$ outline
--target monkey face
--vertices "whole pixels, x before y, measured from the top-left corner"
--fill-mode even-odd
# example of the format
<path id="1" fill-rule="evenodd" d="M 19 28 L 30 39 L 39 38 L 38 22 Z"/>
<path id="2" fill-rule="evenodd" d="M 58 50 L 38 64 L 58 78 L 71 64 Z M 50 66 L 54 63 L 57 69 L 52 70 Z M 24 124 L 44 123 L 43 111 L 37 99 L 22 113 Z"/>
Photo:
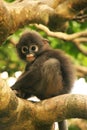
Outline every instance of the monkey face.
<path id="1" fill-rule="evenodd" d="M 28 62 L 32 62 L 37 58 L 41 51 L 41 46 L 40 46 L 37 44 L 31 43 L 27 43 L 29 44 L 24 44 L 20 47 L 16 49 L 18 49 L 19 56 L 22 57 L 20 58 Z"/>
<path id="2" fill-rule="evenodd" d="M 16 47 L 17 47 L 17 50 L 19 55 L 21 59 L 27 61 L 28 62 L 32 62 L 40 55 L 45 51 L 43 50 L 46 50 L 48 42 L 46 42 L 46 40 L 41 37 L 41 36 L 36 33 L 32 32 L 34 33 L 31 32 L 30 32 L 23 34 L 20 39 Z"/>
<path id="3" fill-rule="evenodd" d="M 34 44 L 33 44 L 29 46 L 27 45 L 25 45 L 21 47 L 21 52 L 25 55 L 26 61 L 32 62 L 33 61 L 34 61 L 37 55 L 36 54 L 38 53 L 39 49 L 38 45 Z"/>

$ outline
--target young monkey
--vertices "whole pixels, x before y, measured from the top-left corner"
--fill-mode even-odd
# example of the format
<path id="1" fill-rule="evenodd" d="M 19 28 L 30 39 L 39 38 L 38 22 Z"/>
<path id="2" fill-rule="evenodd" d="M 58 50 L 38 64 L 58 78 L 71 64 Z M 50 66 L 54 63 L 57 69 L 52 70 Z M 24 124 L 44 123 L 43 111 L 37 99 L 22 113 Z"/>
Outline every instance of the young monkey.
<path id="1" fill-rule="evenodd" d="M 37 96 L 41 100 L 53 97 L 59 95 L 69 93 L 73 85 L 75 77 L 74 74 L 74 68 L 70 60 L 65 54 L 63 51 L 56 49 L 52 49 L 49 44 L 47 40 L 42 37 L 37 33 L 33 31 L 29 31 L 31 32 L 27 32 L 22 35 L 16 47 L 19 55 L 22 60 L 26 61 L 27 65 L 26 65 L 24 73 L 20 76 L 16 83 L 12 86 L 12 89 L 17 91 L 17 96 L 26 99 L 32 96 L 33 95 Z M 62 122 L 59 122 L 59 130 L 65 130 L 67 129 L 65 125 L 64 126 L 65 122 L 64 121 L 60 121 Z"/>

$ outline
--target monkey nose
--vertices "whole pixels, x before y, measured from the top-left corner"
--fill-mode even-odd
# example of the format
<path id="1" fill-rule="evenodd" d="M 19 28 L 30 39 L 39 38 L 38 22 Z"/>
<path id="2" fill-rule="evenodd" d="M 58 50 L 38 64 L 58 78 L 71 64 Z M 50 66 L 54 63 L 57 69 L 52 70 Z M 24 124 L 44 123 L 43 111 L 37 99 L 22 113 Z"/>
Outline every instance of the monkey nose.
<path id="1" fill-rule="evenodd" d="M 35 56 L 32 52 L 30 55 L 29 53 L 26 57 L 27 61 L 31 62 L 35 60 Z"/>

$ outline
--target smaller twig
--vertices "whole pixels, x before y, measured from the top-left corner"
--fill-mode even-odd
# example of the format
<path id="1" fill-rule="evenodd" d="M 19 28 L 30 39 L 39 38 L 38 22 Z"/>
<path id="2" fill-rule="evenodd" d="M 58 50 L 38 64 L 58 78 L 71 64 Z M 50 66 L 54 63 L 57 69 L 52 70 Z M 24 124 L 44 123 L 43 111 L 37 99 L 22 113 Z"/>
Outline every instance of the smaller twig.
<path id="1" fill-rule="evenodd" d="M 80 32 L 72 34 L 68 34 L 61 32 L 53 32 L 49 30 L 46 26 L 39 24 L 40 25 L 35 24 L 36 27 L 46 32 L 47 34 L 47 35 L 57 38 L 64 40 L 73 42 L 78 49 L 79 50 L 85 55 L 87 56 L 87 50 L 86 50 L 83 48 L 82 48 L 81 44 L 84 43 L 86 43 L 87 41 L 87 30 Z"/>
<path id="2" fill-rule="evenodd" d="M 86 43 L 87 42 L 87 38 L 85 37 L 81 38 L 83 37 L 79 38 L 74 39 L 76 40 L 72 40 L 75 42 L 82 43 L 82 42 Z"/>
<path id="3" fill-rule="evenodd" d="M 81 22 L 85 22 L 87 19 L 87 8 L 86 8 L 82 10 L 77 14 L 79 15 L 76 15 L 73 19 L 73 20 Z"/>
<path id="4" fill-rule="evenodd" d="M 73 20 L 81 22 L 85 22 L 87 19 L 87 14 L 80 16 L 75 16 L 77 17 L 73 18 Z"/>
<path id="5" fill-rule="evenodd" d="M 62 39 L 63 40 L 69 41 L 73 41 L 73 39 L 75 39 L 79 37 L 83 37 L 81 36 L 86 37 L 87 37 L 87 30 L 73 34 L 68 34 L 61 32 L 54 32 L 50 31 L 47 27 L 41 24 L 37 25 L 39 24 L 35 24 L 36 27 L 44 31 L 50 36 Z"/>
<path id="6" fill-rule="evenodd" d="M 77 75 L 81 77 L 85 76 L 84 77 L 87 75 L 87 67 L 78 65 L 79 66 L 75 66 L 77 71 Z"/>
<path id="7" fill-rule="evenodd" d="M 73 44 L 74 42 L 74 44 L 80 52 L 86 56 L 87 56 L 87 50 L 82 47 L 80 43 L 81 42 L 78 42 L 74 40 Z"/>
<path id="8" fill-rule="evenodd" d="M 12 38 L 8 40 L 14 45 L 16 45 L 17 44 L 15 40 Z"/>

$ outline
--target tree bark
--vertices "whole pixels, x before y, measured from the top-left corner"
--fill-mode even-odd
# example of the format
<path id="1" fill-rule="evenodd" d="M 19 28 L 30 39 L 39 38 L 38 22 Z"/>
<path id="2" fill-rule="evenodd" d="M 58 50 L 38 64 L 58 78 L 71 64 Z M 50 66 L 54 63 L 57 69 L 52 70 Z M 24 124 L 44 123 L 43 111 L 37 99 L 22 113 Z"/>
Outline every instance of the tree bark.
<path id="1" fill-rule="evenodd" d="M 54 122 L 57 121 L 61 121 L 65 119 L 74 118 L 82 118 L 87 119 L 87 96 L 80 95 L 68 94 L 63 95 L 52 98 L 35 103 L 25 100 L 18 98 L 11 89 L 12 88 L 8 87 L 4 81 L 0 80 L 0 129 L 7 130 L 28 130 L 51 130 L 51 128 Z"/>
<path id="2" fill-rule="evenodd" d="M 2 0 L 0 0 L 0 43 L 1 43 L 6 40 L 6 39 L 9 35 L 14 33 L 18 28 L 22 27 L 31 23 L 40 23 L 45 25 L 49 27 L 50 29 L 55 30 L 63 30 L 66 28 L 67 24 L 68 21 L 73 19 L 77 16 L 79 12 L 85 9 L 87 4 L 87 0 L 72 0 L 74 1 L 68 0 L 61 0 L 63 1 L 57 0 L 53 0 L 49 1 L 43 0 L 21 0 L 23 1 L 18 0 L 12 3 L 7 3 Z"/>

